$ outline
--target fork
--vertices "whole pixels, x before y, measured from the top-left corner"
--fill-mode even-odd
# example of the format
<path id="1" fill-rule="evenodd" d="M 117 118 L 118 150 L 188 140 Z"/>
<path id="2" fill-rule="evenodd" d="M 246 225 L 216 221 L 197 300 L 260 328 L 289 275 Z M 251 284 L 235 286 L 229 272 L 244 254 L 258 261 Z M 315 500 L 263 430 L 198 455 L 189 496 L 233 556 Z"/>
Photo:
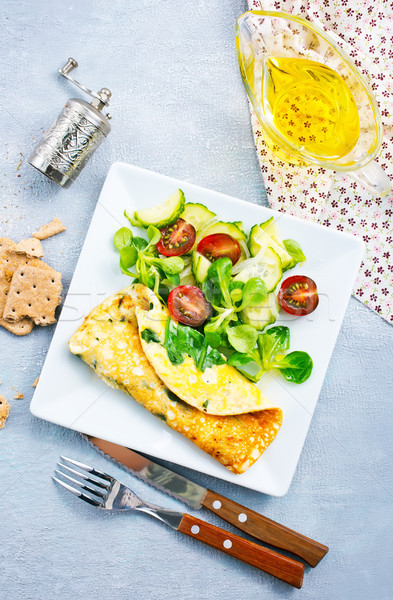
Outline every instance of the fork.
<path id="1" fill-rule="evenodd" d="M 304 564 L 248 540 L 190 515 L 161 507 L 142 500 L 127 486 L 112 476 L 68 457 L 61 456 L 62 462 L 57 463 L 59 467 L 54 472 L 64 480 L 51 476 L 57 483 L 78 497 L 91 505 L 104 510 L 125 511 L 135 510 L 147 513 L 174 529 L 200 541 L 278 578 L 297 588 L 302 588 L 304 569 Z M 75 465 L 79 470 L 73 469 Z M 77 477 L 72 477 L 69 473 Z M 66 482 L 70 481 L 73 485 Z"/>

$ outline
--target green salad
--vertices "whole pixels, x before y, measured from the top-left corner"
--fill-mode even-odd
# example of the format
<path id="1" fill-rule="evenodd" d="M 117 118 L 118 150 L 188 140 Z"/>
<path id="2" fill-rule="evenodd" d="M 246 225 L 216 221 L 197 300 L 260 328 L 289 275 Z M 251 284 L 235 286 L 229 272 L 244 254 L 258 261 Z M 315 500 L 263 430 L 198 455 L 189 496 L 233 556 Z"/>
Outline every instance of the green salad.
<path id="1" fill-rule="evenodd" d="M 165 344 L 170 360 L 175 364 L 187 350 L 200 369 L 226 361 L 253 382 L 257 382 L 266 371 L 276 370 L 288 381 L 300 384 L 309 378 L 313 365 L 311 357 L 304 351 L 290 351 L 290 329 L 285 325 L 273 325 L 279 316 L 280 310 L 298 316 L 310 314 L 318 306 L 318 295 L 315 282 L 305 275 L 293 275 L 283 280 L 283 274 L 306 260 L 300 245 L 293 239 L 282 239 L 273 217 L 262 223 L 254 225 L 247 235 L 241 222 L 225 222 L 203 204 L 187 202 L 180 188 L 165 201 L 151 208 L 124 214 L 133 227 L 139 227 L 142 235 L 134 236 L 130 228 L 122 227 L 114 235 L 113 242 L 120 254 L 121 272 L 153 290 L 160 300 L 167 305 L 172 318 L 168 320 Z"/>

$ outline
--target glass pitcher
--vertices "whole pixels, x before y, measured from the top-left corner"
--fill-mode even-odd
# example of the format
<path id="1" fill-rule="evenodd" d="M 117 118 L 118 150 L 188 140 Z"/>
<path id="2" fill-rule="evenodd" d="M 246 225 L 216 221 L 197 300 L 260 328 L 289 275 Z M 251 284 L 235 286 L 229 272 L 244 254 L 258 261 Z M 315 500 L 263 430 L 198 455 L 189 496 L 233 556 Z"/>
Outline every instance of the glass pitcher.
<path id="1" fill-rule="evenodd" d="M 236 21 L 236 45 L 239 64 L 244 86 L 261 125 L 267 145 L 281 160 L 300 165 L 313 164 L 337 171 L 346 172 L 361 183 L 376 196 L 383 196 L 392 189 L 391 181 L 374 159 L 379 152 L 382 141 L 382 125 L 378 106 L 369 86 L 345 52 L 338 47 L 325 32 L 302 18 L 282 12 L 264 11 L 247 11 Z M 341 143 L 342 153 L 335 149 L 330 140 L 345 140 L 345 131 L 347 144 Z M 341 121 L 329 119 L 329 113 L 336 115 L 341 114 Z M 330 96 L 324 92 L 330 89 L 337 92 L 336 96 Z M 285 119 L 293 126 L 286 127 L 282 126 Z M 319 137 L 320 147 L 315 140 L 307 144 L 305 140 L 314 140 Z M 323 137 L 327 151 L 321 151 Z M 304 130 L 308 135 L 302 135 Z"/>

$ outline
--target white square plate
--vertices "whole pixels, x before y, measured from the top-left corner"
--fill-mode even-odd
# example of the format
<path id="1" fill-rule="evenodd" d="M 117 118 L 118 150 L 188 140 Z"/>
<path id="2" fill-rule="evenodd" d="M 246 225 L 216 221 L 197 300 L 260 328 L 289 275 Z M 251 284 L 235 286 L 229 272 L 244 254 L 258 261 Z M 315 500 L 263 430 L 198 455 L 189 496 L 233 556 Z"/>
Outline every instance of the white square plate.
<path id="1" fill-rule="evenodd" d="M 203 188 L 123 163 L 115 163 L 109 171 L 98 202 L 31 405 L 31 410 L 34 415 L 63 426 L 99 437 L 264 493 L 281 496 L 287 492 L 294 474 L 351 292 L 363 253 L 363 244 L 353 237 Z M 112 244 L 113 235 L 119 227 L 129 225 L 122 212 L 154 205 L 165 199 L 179 187 L 184 191 L 187 201 L 203 203 L 227 221 L 242 220 L 247 233 L 253 224 L 262 222 L 274 215 L 283 238 L 292 238 L 299 242 L 307 258 L 305 265 L 294 269 L 293 273 L 305 273 L 317 282 L 321 300 L 316 311 L 309 316 L 296 319 L 283 315 L 279 322 L 289 324 L 291 332 L 290 350 L 305 350 L 313 357 L 314 369 L 309 380 L 300 386 L 287 382 L 280 376 L 265 374 L 260 383 L 264 393 L 275 400 L 284 412 L 283 425 L 275 441 L 255 464 L 245 474 L 235 475 L 177 432 L 173 431 L 122 392 L 107 387 L 86 364 L 69 352 L 67 342 L 90 310 L 108 296 L 129 284 L 130 280 L 119 272 L 117 253 Z"/>

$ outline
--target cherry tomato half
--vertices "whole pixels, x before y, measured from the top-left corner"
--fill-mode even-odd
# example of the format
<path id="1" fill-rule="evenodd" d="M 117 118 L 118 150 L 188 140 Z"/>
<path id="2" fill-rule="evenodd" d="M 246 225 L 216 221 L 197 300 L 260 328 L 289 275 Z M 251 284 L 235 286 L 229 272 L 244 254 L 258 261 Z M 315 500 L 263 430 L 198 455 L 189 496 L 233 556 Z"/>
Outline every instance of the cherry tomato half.
<path id="1" fill-rule="evenodd" d="M 278 296 L 279 303 L 283 310 L 292 315 L 307 315 L 314 311 L 318 305 L 319 299 L 315 282 L 309 277 L 301 275 L 295 275 L 284 280 L 281 286 Z"/>
<path id="2" fill-rule="evenodd" d="M 222 233 L 215 233 L 217 234 L 212 234 L 205 237 L 200 241 L 197 247 L 197 251 L 208 259 L 213 262 L 220 258 L 227 257 L 231 260 L 233 265 L 239 260 L 241 253 L 240 245 L 237 240 L 228 234 Z"/>
<path id="3" fill-rule="evenodd" d="M 205 322 L 212 312 L 212 306 L 206 299 L 202 291 L 198 287 L 190 285 L 184 285 L 174 288 L 169 294 L 167 302 L 169 310 L 174 319 L 181 323 L 195 328 Z"/>
<path id="4" fill-rule="evenodd" d="M 179 256 L 188 252 L 195 243 L 196 232 L 195 227 L 180 217 L 176 222 L 161 229 L 161 238 L 157 244 L 157 249 L 163 256 Z"/>

